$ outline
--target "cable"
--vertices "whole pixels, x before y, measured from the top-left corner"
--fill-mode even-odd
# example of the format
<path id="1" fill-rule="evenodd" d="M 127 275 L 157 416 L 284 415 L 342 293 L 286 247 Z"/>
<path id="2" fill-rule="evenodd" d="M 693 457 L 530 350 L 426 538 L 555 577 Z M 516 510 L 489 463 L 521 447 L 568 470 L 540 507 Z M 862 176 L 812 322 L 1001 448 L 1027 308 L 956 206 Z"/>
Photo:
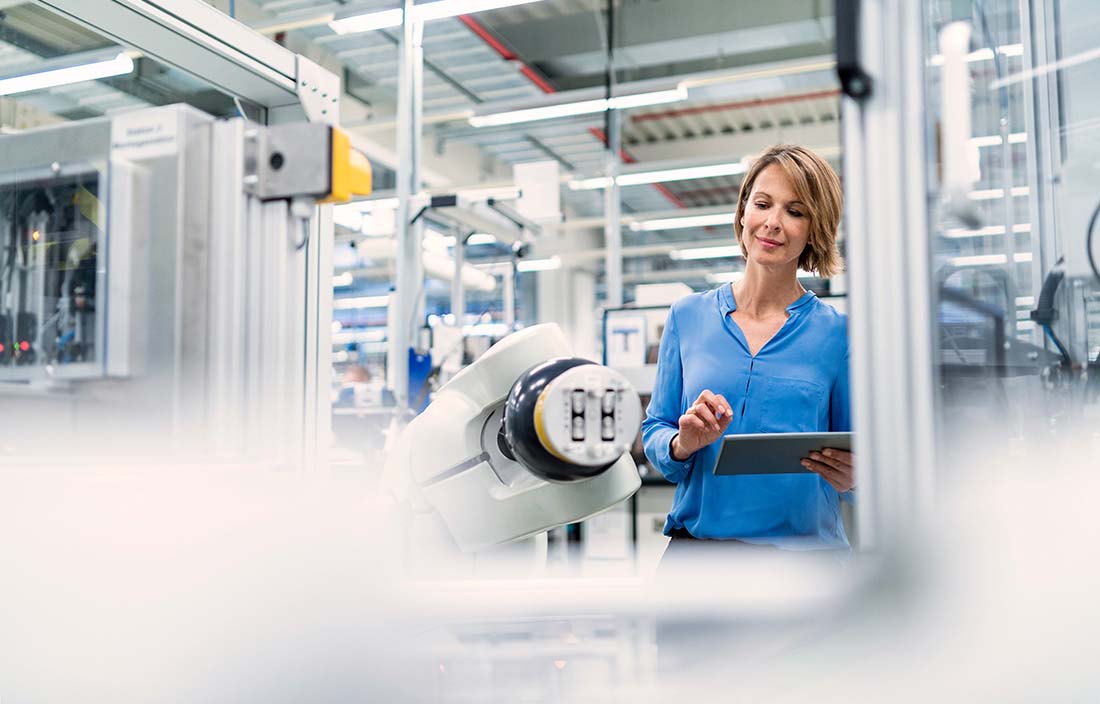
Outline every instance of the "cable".
<path id="1" fill-rule="evenodd" d="M 245 121 L 250 123 L 251 121 L 245 112 L 239 97 L 233 95 L 233 101 L 238 113 Z"/>
<path id="2" fill-rule="evenodd" d="M 1087 260 L 1091 270 L 1098 282 L 1100 282 L 1100 269 L 1097 264 L 1093 252 L 1093 240 L 1096 222 L 1100 213 L 1100 203 L 1098 203 L 1091 216 L 1087 228 L 1086 243 L 1085 247 Z"/>
<path id="3" fill-rule="evenodd" d="M 300 251 L 308 244 L 311 233 L 311 219 L 315 205 L 311 199 L 303 198 L 293 198 L 290 204 L 290 213 L 295 219 L 301 223 L 304 235 L 300 241 L 291 240 L 294 246 L 294 251 Z"/>
<path id="4" fill-rule="evenodd" d="M 304 235 L 300 242 L 294 242 L 294 251 L 300 251 L 308 244 L 311 233 L 310 223 L 308 218 L 302 218 L 300 221 Z"/>
<path id="5" fill-rule="evenodd" d="M 1067 367 L 1072 366 L 1072 359 L 1068 351 L 1055 334 L 1051 324 L 1057 318 L 1057 311 L 1055 307 L 1055 296 L 1065 276 L 1065 262 L 1064 257 L 1058 259 L 1054 266 L 1045 277 L 1035 309 L 1030 312 L 1030 319 L 1041 326 L 1050 340 L 1054 343 L 1062 357 L 1062 364 Z"/>
<path id="6" fill-rule="evenodd" d="M 1068 351 L 1054 333 L 1051 326 L 1048 324 L 1042 324 L 1042 326 L 1047 335 L 1057 348 L 1063 359 L 1063 363 L 1067 366 L 1071 364 L 1071 359 Z"/>

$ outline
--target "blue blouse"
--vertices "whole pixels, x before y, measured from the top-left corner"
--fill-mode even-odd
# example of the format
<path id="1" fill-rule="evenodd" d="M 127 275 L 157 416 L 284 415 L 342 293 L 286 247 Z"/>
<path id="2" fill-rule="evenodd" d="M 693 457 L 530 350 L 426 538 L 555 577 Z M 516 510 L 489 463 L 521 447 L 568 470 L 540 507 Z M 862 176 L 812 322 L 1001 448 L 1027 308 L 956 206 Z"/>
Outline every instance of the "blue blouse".
<path id="1" fill-rule="evenodd" d="M 734 416 L 725 433 L 850 431 L 847 318 L 808 291 L 787 308 L 789 317 L 775 335 L 752 357 L 744 333 L 728 314 L 737 308 L 730 284 L 717 289 L 688 296 L 673 304 L 661 339 L 656 381 L 642 430 L 646 456 L 677 487 L 664 531 L 667 536 L 673 529 L 685 528 L 696 538 L 730 539 L 794 549 L 843 548 L 849 544 L 839 514 L 838 493 L 818 474 L 715 476 L 712 471 L 722 442 L 702 448 L 682 463 L 672 458 L 669 445 L 678 432 L 678 420 L 705 388 L 728 399 Z"/>

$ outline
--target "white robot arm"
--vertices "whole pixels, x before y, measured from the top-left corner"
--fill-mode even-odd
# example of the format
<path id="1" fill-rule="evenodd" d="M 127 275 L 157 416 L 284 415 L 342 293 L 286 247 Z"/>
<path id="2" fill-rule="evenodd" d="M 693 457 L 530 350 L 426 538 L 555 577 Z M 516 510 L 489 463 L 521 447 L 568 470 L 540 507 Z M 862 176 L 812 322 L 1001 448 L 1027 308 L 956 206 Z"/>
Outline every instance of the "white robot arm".
<path id="1" fill-rule="evenodd" d="M 437 514 L 463 552 L 478 551 L 589 517 L 631 496 L 641 486 L 636 467 L 628 452 L 640 428 L 641 410 L 638 394 L 619 372 L 574 356 L 560 328 L 553 324 L 533 326 L 506 337 L 444 386 L 427 409 L 402 430 L 386 462 L 387 477 L 404 477 L 405 499 L 412 505 Z"/>

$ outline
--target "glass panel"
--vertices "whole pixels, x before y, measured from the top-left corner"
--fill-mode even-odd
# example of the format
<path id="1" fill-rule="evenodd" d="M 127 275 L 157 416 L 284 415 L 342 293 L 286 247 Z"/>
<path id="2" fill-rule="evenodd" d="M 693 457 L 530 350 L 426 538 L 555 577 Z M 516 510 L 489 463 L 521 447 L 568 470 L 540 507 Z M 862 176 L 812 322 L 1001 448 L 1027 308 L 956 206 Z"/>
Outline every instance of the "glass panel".
<path id="1" fill-rule="evenodd" d="M 102 321 L 97 304 L 99 253 L 104 242 L 106 209 L 100 198 L 100 171 L 92 169 L 58 177 L 50 177 L 51 169 L 47 166 L 37 171 L 0 175 L 0 378 L 35 378 L 45 368 L 59 376 L 95 376 L 101 372 L 93 364 L 99 360 Z"/>
<path id="2" fill-rule="evenodd" d="M 0 86 L 0 129 L 27 129 L 38 125 L 110 115 L 151 106 L 186 103 L 214 116 L 230 116 L 238 113 L 232 97 L 214 89 L 204 80 L 178 69 L 164 65 L 125 47 L 120 46 L 91 29 L 75 23 L 36 3 L 5 3 L 0 18 L 0 80 L 15 76 L 27 76 L 51 69 L 85 66 L 112 60 L 124 51 L 132 63 L 121 61 L 117 70 L 100 70 L 97 76 L 78 81 L 49 86 Z"/>
<path id="3" fill-rule="evenodd" d="M 1095 190 L 1100 162 L 1100 91 L 1094 39 L 1100 10 L 1090 3 L 1058 0 L 959 2 L 926 1 L 926 92 L 930 177 L 930 198 L 939 348 L 941 426 L 949 449 L 976 447 L 975 439 L 986 435 L 995 441 L 1020 439 L 1042 428 L 1058 430 L 1096 409 L 1097 359 L 1100 352 L 1100 280 L 1086 246 L 1091 215 L 1100 196 Z"/>

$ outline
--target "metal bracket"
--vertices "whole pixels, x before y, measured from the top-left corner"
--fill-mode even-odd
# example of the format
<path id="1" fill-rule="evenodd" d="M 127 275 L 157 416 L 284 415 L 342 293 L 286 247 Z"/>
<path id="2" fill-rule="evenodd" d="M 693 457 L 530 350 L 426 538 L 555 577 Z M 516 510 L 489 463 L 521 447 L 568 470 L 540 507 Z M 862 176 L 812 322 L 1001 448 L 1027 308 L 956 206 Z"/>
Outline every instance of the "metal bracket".
<path id="1" fill-rule="evenodd" d="M 311 122 L 319 122 L 335 126 L 339 125 L 341 84 L 339 76 L 301 55 L 296 55 L 296 91 L 307 119 Z"/>
<path id="2" fill-rule="evenodd" d="M 857 101 L 863 102 L 871 93 L 873 88 L 872 79 L 862 66 L 860 46 L 861 38 L 861 0 L 837 0 L 834 13 L 836 22 L 835 30 L 837 63 L 836 70 L 844 94 Z"/>

